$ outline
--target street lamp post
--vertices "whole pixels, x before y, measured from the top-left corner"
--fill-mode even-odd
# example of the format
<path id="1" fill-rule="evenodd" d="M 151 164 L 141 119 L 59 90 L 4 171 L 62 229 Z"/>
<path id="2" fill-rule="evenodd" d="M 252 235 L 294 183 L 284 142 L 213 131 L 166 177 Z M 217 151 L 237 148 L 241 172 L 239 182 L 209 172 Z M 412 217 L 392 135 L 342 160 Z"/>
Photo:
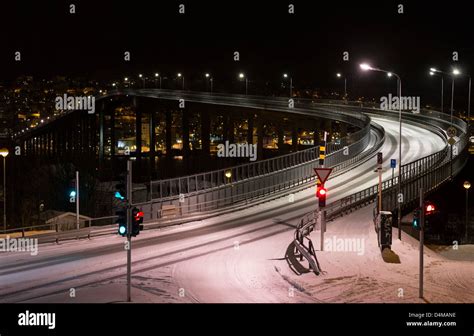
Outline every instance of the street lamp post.
<path id="1" fill-rule="evenodd" d="M 401 194 L 401 184 L 402 176 L 401 172 L 402 160 L 402 117 L 401 102 L 402 84 L 401 79 L 399 75 L 393 72 L 377 68 L 374 68 L 369 65 L 364 63 L 365 64 L 360 64 L 360 68 L 365 71 L 375 71 L 382 72 L 396 76 L 398 81 L 399 111 L 399 151 L 398 174 L 398 195 L 397 199 L 398 207 L 398 221 L 397 219 L 398 227 L 398 239 L 401 240 L 401 203 L 399 198 Z"/>
<path id="2" fill-rule="evenodd" d="M 239 76 L 240 79 L 245 79 L 245 94 L 248 95 L 248 80 L 244 73 L 240 73 Z"/>
<path id="3" fill-rule="evenodd" d="M 3 158 L 3 189 L 4 187 L 3 194 L 3 198 L 4 208 L 3 219 L 4 233 L 6 233 L 6 213 L 7 209 L 6 204 L 6 157 L 8 156 L 9 152 L 7 148 L 3 148 L 1 149 L 0 150 L 0 154 Z"/>
<path id="4" fill-rule="evenodd" d="M 292 82 L 292 78 L 290 75 L 290 99 L 292 96 L 292 92 L 293 86 Z M 285 78 L 288 78 L 289 77 L 288 74 L 284 73 L 286 74 L 283 74 L 284 79 Z"/>
<path id="5" fill-rule="evenodd" d="M 466 241 L 467 243 L 468 235 L 468 227 L 469 223 L 468 210 L 468 192 L 471 186 L 471 185 L 469 181 L 465 181 L 463 185 L 466 191 L 466 222 L 465 235 Z"/>
<path id="6" fill-rule="evenodd" d="M 178 78 L 182 78 L 182 90 L 184 90 L 184 86 L 185 88 L 184 83 L 184 76 L 180 73 L 178 73 L 177 76 Z"/>
<path id="7" fill-rule="evenodd" d="M 205 76 L 209 81 L 210 87 L 210 91 L 212 94 L 213 90 L 213 79 L 209 73 L 206 73 Z M 207 88 L 207 83 L 208 83 L 206 80 L 206 86 Z"/>
<path id="8" fill-rule="evenodd" d="M 143 88 L 145 88 L 145 77 L 141 74 L 139 74 L 139 78 L 141 78 L 143 82 Z"/>
<path id="9" fill-rule="evenodd" d="M 154 74 L 155 78 L 155 86 L 157 86 L 156 79 L 159 78 L 159 88 L 162 89 L 162 80 L 160 75 L 158 74 L 160 73 L 156 73 Z"/>
<path id="10" fill-rule="evenodd" d="M 444 109 L 444 76 L 438 73 L 440 72 L 435 69 L 436 68 L 430 68 L 430 70 L 429 74 L 432 76 L 436 75 L 441 77 L 441 113 L 443 113 Z"/>
<path id="11" fill-rule="evenodd" d="M 470 116 L 471 95 L 471 76 L 464 75 L 465 76 L 469 78 L 468 87 L 468 100 L 467 117 L 468 133 L 469 135 Z M 459 75 L 463 76 L 461 73 L 458 69 L 454 69 L 452 73 L 453 73 L 453 75 Z M 454 76 L 453 77 L 453 82 L 454 80 Z M 452 117 L 450 118 L 452 119 Z M 452 122 L 452 120 L 450 121 Z M 454 88 L 453 89 L 454 91 Z"/>
<path id="12" fill-rule="evenodd" d="M 347 99 L 347 79 L 344 75 L 344 99 L 348 100 Z M 342 76 L 342 74 L 340 73 L 338 73 L 335 75 L 339 78 L 343 77 Z"/>

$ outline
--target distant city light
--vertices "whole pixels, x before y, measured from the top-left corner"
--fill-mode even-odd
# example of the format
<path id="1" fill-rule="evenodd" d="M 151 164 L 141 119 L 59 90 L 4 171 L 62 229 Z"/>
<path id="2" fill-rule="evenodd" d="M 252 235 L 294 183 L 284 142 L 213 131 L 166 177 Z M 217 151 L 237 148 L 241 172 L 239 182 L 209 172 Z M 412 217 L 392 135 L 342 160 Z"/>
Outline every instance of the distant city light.
<path id="1" fill-rule="evenodd" d="M 453 72 L 451 72 L 455 75 L 459 75 L 460 73 L 461 72 L 457 69 L 453 69 Z"/>
<path id="2" fill-rule="evenodd" d="M 243 78 L 246 76 L 242 73 L 239 73 L 239 78 Z"/>

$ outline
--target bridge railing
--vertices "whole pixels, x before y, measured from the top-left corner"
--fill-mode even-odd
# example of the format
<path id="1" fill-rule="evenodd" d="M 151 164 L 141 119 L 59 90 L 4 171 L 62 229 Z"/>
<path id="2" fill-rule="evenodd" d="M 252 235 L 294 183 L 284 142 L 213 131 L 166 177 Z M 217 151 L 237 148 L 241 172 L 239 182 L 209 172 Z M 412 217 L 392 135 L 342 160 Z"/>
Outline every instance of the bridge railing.
<path id="1" fill-rule="evenodd" d="M 315 179 L 314 167 L 318 167 L 318 158 L 297 165 L 263 175 L 230 183 L 198 192 L 183 194 L 181 199 L 178 195 L 135 204 L 145 212 L 145 221 L 156 219 L 162 217 L 164 207 L 174 206 L 181 217 L 191 216 L 197 213 L 205 214 L 225 208 L 242 206 L 242 204 L 255 204 L 260 199 L 269 199 L 281 197 L 289 189 L 304 188 Z M 384 132 L 382 126 L 374 125 L 373 128 L 377 138 L 376 145 L 371 150 L 362 152 L 347 159 L 343 158 L 343 149 L 328 156 L 326 163 L 333 168 L 333 175 L 340 173 L 350 165 L 361 160 L 377 151 L 383 142 Z M 353 147 L 366 148 L 368 144 L 368 139 L 364 138 L 351 145 Z M 336 157 L 336 153 L 341 156 Z"/>
<path id="2" fill-rule="evenodd" d="M 149 186 L 150 194 L 149 199 L 164 199 L 185 194 L 200 192 L 210 189 L 232 184 L 242 181 L 259 177 L 300 165 L 310 162 L 315 162 L 319 157 L 319 147 L 313 147 L 308 149 L 280 156 L 273 158 L 249 163 L 218 170 L 187 176 L 156 181 L 152 181 Z M 327 146 L 327 164 L 333 166 L 338 165 L 345 161 L 349 161 L 364 149 L 368 144 L 370 140 L 370 133 L 371 127 L 369 118 L 364 117 L 366 124 L 363 128 L 337 141 L 329 142 Z M 347 147 L 347 153 L 342 151 Z"/>
<path id="3" fill-rule="evenodd" d="M 462 170 L 466 163 L 468 158 L 468 154 L 467 150 L 468 146 L 467 135 L 463 132 L 455 145 L 457 154 L 451 159 L 452 146 L 448 146 L 437 152 L 402 166 L 401 192 L 403 196 L 403 201 L 401 205 L 402 212 L 405 208 L 412 206 L 419 198 L 419 190 L 422 186 L 425 192 L 429 193 L 442 185 Z M 376 200 L 378 193 L 378 185 L 374 185 L 365 189 L 331 203 L 326 209 L 327 213 L 327 219 L 330 220 L 368 204 Z M 382 181 L 382 209 L 389 211 L 396 212 L 398 207 L 398 176 Z M 459 127 L 465 127 L 460 122 Z"/>

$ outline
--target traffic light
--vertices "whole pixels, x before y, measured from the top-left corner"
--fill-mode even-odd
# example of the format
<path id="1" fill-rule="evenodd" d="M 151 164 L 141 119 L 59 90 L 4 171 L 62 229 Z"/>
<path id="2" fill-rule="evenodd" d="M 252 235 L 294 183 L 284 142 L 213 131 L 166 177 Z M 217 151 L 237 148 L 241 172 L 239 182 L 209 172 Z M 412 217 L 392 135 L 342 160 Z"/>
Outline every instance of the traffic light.
<path id="1" fill-rule="evenodd" d="M 126 175 L 121 175 L 118 182 L 115 187 L 116 191 L 115 190 L 114 197 L 117 199 L 122 200 L 122 201 L 126 199 L 127 193 Z"/>
<path id="2" fill-rule="evenodd" d="M 414 229 L 419 230 L 420 230 L 421 226 L 421 221 L 420 216 L 421 212 L 419 208 L 418 208 L 414 210 L 413 215 L 413 220 L 412 225 Z"/>
<path id="3" fill-rule="evenodd" d="M 116 222 L 119 226 L 118 229 L 118 233 L 122 236 L 126 236 L 127 234 L 127 212 L 125 208 L 122 209 L 116 212 L 116 216 L 117 214 L 118 218 Z"/>
<path id="4" fill-rule="evenodd" d="M 323 186 L 325 185 L 321 185 L 317 187 L 316 197 L 317 196 L 319 203 L 319 207 L 325 207 L 326 205 L 326 201 L 327 189 Z"/>
<path id="5" fill-rule="evenodd" d="M 425 216 L 428 216 L 434 214 L 435 210 L 436 210 L 435 206 L 432 202 L 428 201 L 426 202 L 425 203 Z"/>
<path id="6" fill-rule="evenodd" d="M 135 237 L 136 236 L 138 235 L 141 230 L 143 230 L 143 224 L 142 226 L 144 213 L 137 208 L 136 207 L 132 209 L 132 219 L 131 217 L 132 223 L 132 230 L 131 235 Z"/>

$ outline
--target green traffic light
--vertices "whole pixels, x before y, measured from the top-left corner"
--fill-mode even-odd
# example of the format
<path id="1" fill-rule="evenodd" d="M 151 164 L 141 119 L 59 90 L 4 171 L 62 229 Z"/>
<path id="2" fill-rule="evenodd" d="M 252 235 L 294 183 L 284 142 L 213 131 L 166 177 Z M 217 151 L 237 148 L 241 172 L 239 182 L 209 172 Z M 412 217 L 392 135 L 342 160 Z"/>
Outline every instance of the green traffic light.
<path id="1" fill-rule="evenodd" d="M 115 198 L 122 200 L 126 199 L 125 198 L 124 195 L 123 197 L 119 191 L 116 191 L 114 197 L 115 195 Z"/>

